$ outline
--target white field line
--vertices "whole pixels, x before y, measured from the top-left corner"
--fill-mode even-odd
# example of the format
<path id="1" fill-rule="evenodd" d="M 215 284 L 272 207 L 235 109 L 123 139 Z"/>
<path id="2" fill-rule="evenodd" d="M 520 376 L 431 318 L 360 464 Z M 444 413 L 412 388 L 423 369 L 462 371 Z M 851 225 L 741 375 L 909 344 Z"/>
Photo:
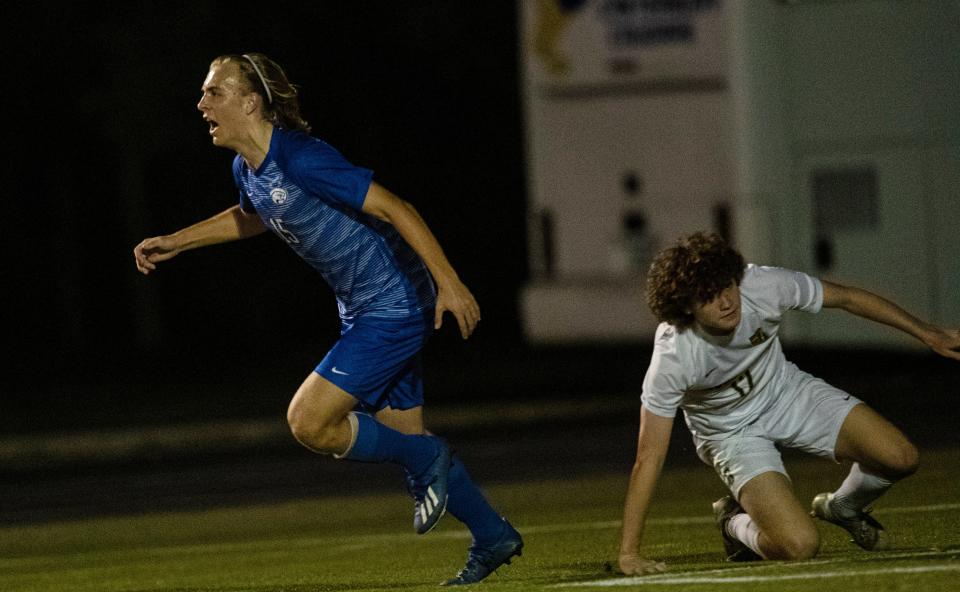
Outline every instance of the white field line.
<path id="1" fill-rule="evenodd" d="M 711 584 L 735 584 L 795 580 L 806 580 L 876 575 L 911 574 L 960 571 L 959 563 L 910 567 L 901 567 L 866 569 L 855 569 L 846 571 L 814 572 L 790 574 L 753 575 L 719 577 L 709 576 L 707 577 L 683 574 L 656 576 L 644 576 L 558 584 L 552 587 L 602 587 L 656 585 Z"/>
<path id="2" fill-rule="evenodd" d="M 471 538 L 470 532 L 463 527 L 451 530 L 435 531 L 425 538 L 409 532 L 354 534 L 333 534 L 322 536 L 305 536 L 295 539 L 287 538 L 272 540 L 261 540 L 238 542 L 205 543 L 193 545 L 179 545 L 167 547 L 151 547 L 149 552 L 156 553 L 170 552 L 175 554 L 205 552 L 219 553 L 248 547 L 262 548 L 265 544 L 285 548 L 295 541 L 297 545 L 330 549 L 350 547 L 354 549 L 371 548 L 381 544 L 402 541 L 408 543 L 420 543 L 438 539 L 467 540 Z M 616 529 L 622 525 L 620 520 L 568 523 L 518 527 L 519 532 L 524 535 Z M 884 514 L 950 511 L 960 509 L 960 502 L 931 505 L 883 508 Z M 672 525 L 713 524 L 713 516 L 689 516 L 670 518 L 652 518 L 646 522 L 651 525 Z M 905 558 L 942 553 L 938 551 L 883 555 L 890 558 Z M 823 559 L 805 563 L 805 565 L 826 563 L 849 562 L 849 559 Z M 783 564 L 775 562 L 763 563 L 748 568 L 754 570 Z M 141 554 L 144 549 L 128 549 L 117 553 Z M 738 570 L 738 568 L 726 568 L 715 571 L 726 573 Z M 83 556 L 87 552 L 80 552 L 75 555 Z M 693 573 L 710 573 L 702 571 Z"/>
<path id="3" fill-rule="evenodd" d="M 619 528 L 622 524 L 619 520 L 559 524 L 527 527 L 519 529 L 522 534 L 536 534 L 586 530 L 598 530 Z M 930 505 L 882 508 L 879 514 L 900 514 L 960 510 L 960 503 L 946 503 Z M 714 518 L 710 515 L 669 518 L 652 518 L 646 521 L 648 525 L 680 525 L 713 524 Z M 453 532 L 443 534 L 454 536 Z"/>
<path id="4" fill-rule="evenodd" d="M 680 578 L 700 578 L 707 580 L 708 576 L 725 575 L 724 581 L 730 581 L 730 577 L 751 577 L 737 574 L 749 574 L 753 577 L 766 577 L 762 572 L 787 568 L 801 569 L 816 568 L 829 564 L 850 564 L 894 560 L 904 560 L 928 557 L 946 557 L 952 560 L 957 558 L 959 552 L 955 550 L 932 550 L 928 551 L 884 552 L 871 553 L 868 557 L 838 557 L 830 559 L 815 559 L 797 563 L 782 561 L 766 561 L 716 569 L 698 570 L 626 578 L 595 580 L 599 582 L 630 580 L 638 580 L 643 583 L 654 582 L 665 579 L 672 580 Z M 586 586 L 595 584 L 584 582 L 558 584 L 554 586 Z"/>
<path id="5" fill-rule="evenodd" d="M 620 520 L 568 523 L 519 527 L 518 531 L 524 535 L 549 534 L 554 533 L 617 529 L 622 525 Z M 426 540 L 410 533 L 378 533 L 374 534 L 354 535 L 348 538 L 355 540 L 357 544 L 369 544 L 399 540 L 419 541 Z M 883 514 L 934 512 L 960 510 L 960 502 L 931 505 L 883 508 Z M 647 525 L 678 525 L 713 524 L 714 520 L 713 516 L 689 516 L 669 518 L 652 518 L 647 521 Z M 435 531 L 430 534 L 429 539 L 448 539 L 455 540 L 471 538 L 469 531 L 463 528 L 453 530 Z M 339 535 L 331 535 L 322 539 L 341 541 L 346 537 Z M 320 542 L 317 538 L 309 537 L 310 542 Z"/>
<path id="6" fill-rule="evenodd" d="M 960 564 L 954 563 L 912 567 L 861 569 L 842 571 L 758 575 L 756 570 L 781 569 L 787 565 L 782 562 L 763 562 L 744 567 L 682 572 L 673 574 L 654 575 L 557 584 L 553 587 L 602 587 L 650 585 L 712 584 L 743 583 L 847 577 L 899 573 L 903 574 L 954 571 L 960 571 Z M 614 528 L 621 526 L 619 521 L 555 525 L 522 529 L 523 533 L 538 532 L 560 532 L 566 530 L 579 530 Z M 904 514 L 960 510 L 960 502 L 917 506 L 892 507 L 883 509 L 883 514 Z M 897 560 L 936 556 L 948 556 L 952 559 L 956 559 L 957 551 L 932 550 L 921 552 L 880 553 L 871 554 L 871 559 Z M 651 519 L 648 524 L 705 524 L 714 522 L 712 516 Z M 854 564 L 858 559 L 846 558 L 832 558 L 805 562 L 796 566 L 803 569 L 828 564 Z M 735 575 L 750 571 L 754 575 Z"/>
<path id="7" fill-rule="evenodd" d="M 616 529 L 621 527 L 621 520 L 568 523 L 519 527 L 519 532 L 524 535 L 547 534 L 569 532 Z M 382 533 L 355 535 L 348 537 L 357 541 L 357 544 L 365 544 L 382 541 L 404 540 L 454 539 L 470 539 L 470 532 L 462 527 L 452 530 L 435 531 L 426 539 L 410 533 Z M 960 510 L 960 503 L 945 503 L 932 505 L 884 508 L 882 514 L 890 514 Z M 652 518 L 647 521 L 647 525 L 678 525 L 713 524 L 714 519 L 711 515 L 667 518 Z M 322 539 L 342 541 L 345 537 L 341 535 L 330 535 Z M 312 541 L 320 540 L 313 537 L 308 538 Z"/>
<path id="8" fill-rule="evenodd" d="M 870 575 L 904 574 L 955 571 L 960 571 L 960 565 L 954 564 L 941 564 L 926 566 L 825 572 L 790 574 L 779 574 L 746 576 L 708 577 L 693 575 L 645 576 L 559 584 L 553 587 L 608 587 L 634 585 L 660 585 L 750 583 L 776 581 L 818 579 L 842 577 L 856 577 Z"/>

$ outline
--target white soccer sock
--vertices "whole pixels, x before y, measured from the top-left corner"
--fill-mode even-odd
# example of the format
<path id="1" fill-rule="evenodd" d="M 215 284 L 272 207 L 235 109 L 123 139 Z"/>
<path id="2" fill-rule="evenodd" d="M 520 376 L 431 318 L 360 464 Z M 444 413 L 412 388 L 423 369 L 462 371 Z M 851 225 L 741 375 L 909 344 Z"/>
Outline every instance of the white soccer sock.
<path id="1" fill-rule="evenodd" d="M 833 511 L 843 517 L 851 518 L 855 516 L 867 506 L 877 499 L 893 485 L 893 481 L 888 480 L 864 471 L 858 463 L 853 463 L 849 474 L 839 488 L 835 491 L 831 507 Z"/>
<path id="2" fill-rule="evenodd" d="M 359 421 L 354 411 L 347 415 L 348 422 L 351 429 L 351 439 L 347 448 L 341 453 L 334 453 L 332 456 L 337 459 L 342 459 L 347 457 L 352 450 L 356 442 L 359 429 Z"/>
<path id="3" fill-rule="evenodd" d="M 759 537 L 760 531 L 753 519 L 746 513 L 740 513 L 732 517 L 727 521 L 726 526 L 727 534 L 741 542 L 762 557 L 766 558 L 759 547 Z"/>

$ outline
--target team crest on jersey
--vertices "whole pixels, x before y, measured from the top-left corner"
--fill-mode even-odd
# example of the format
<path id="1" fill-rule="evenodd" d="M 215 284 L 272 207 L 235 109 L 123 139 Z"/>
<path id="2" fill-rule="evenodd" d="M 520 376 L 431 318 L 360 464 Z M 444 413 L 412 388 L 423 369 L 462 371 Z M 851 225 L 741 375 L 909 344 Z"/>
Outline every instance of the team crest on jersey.
<path id="1" fill-rule="evenodd" d="M 285 189 L 280 187 L 273 189 L 270 193 L 273 203 L 280 205 L 284 204 L 286 202 L 288 195 Z"/>
<path id="2" fill-rule="evenodd" d="M 750 342 L 752 346 L 756 346 L 766 341 L 769 337 L 763 330 L 762 328 L 758 328 L 756 332 L 750 337 Z"/>

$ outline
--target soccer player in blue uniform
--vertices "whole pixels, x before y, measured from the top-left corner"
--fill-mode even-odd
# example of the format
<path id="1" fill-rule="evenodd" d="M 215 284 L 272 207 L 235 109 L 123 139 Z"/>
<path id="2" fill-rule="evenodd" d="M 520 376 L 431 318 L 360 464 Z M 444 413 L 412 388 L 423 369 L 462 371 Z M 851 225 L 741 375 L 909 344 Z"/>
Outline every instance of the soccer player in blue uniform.
<path id="1" fill-rule="evenodd" d="M 172 234 L 145 239 L 133 249 L 138 270 L 149 275 L 158 264 L 190 249 L 252 237 L 270 229 L 325 278 L 336 294 L 342 326 L 340 339 L 296 391 L 288 409 L 288 421 L 295 439 L 314 452 L 356 461 L 396 463 L 405 468 L 408 487 L 415 500 L 414 527 L 420 535 L 432 530 L 447 509 L 467 526 L 474 537 L 465 567 L 445 585 L 474 584 L 522 551 L 523 541 L 518 532 L 490 506 L 461 463 L 442 439 L 425 431 L 422 418 L 423 390 L 420 350 L 433 330 L 440 328 L 444 311 L 455 316 L 463 339 L 470 337 L 480 319 L 479 305 L 449 263 L 437 241 L 414 207 L 372 180 L 372 171 L 352 165 L 331 146 L 309 135 L 310 127 L 300 114 L 297 92 L 277 63 L 260 54 L 218 56 L 211 64 L 199 105 L 214 145 L 236 151 L 233 168 L 240 204 Z"/>

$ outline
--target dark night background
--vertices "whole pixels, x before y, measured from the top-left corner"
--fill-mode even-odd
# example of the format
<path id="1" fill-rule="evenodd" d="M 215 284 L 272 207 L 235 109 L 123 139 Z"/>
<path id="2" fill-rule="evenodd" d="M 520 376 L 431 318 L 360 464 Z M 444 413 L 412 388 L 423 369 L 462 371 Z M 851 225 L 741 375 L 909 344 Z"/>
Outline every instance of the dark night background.
<path id="1" fill-rule="evenodd" d="M 277 438 L 232 445 L 222 466 L 187 445 L 170 452 L 134 445 L 119 466 L 105 467 L 106 460 L 66 467 L 49 455 L 37 462 L 14 454 L 0 471 L 1 522 L 305 494 L 351 483 L 347 463 L 322 463 L 292 440 L 282 424 L 289 398 L 337 337 L 339 324 L 333 294 L 318 275 L 271 235 L 184 253 L 147 278 L 136 272 L 131 251 L 142 238 L 175 231 L 235 204 L 230 152 L 213 147 L 196 105 L 210 60 L 222 53 L 263 52 L 281 64 L 301 90 L 302 107 L 315 132 L 420 210 L 484 312 L 476 335 L 463 343 L 451 317 L 425 351 L 428 409 L 445 409 L 448 430 L 458 425 L 449 411 L 468 410 L 482 420 L 454 436 L 481 481 L 604 469 L 629 472 L 635 443 L 640 390 L 650 344 L 533 346 L 523 341 L 516 298 L 527 276 L 525 175 L 514 0 L 399 2 L 278 2 L 252 4 L 201 0 L 187 3 L 46 3 L 5 11 L 5 39 L 12 49 L 3 71 L 7 154 L 3 280 L 3 371 L 0 380 L 0 439 L 41 451 L 54 434 L 123 428 L 152 435 L 151 426 L 198 425 L 200 433 L 220 420 L 274 421 Z M 954 398 L 960 365 L 929 354 L 868 351 L 797 351 L 787 348 L 788 356 L 809 371 L 864 397 L 921 443 L 956 443 Z M 677 421 L 672 457 L 696 463 L 685 429 Z M 508 416 L 518 400 L 536 412 Z M 376 472 L 360 471 L 358 480 L 370 480 Z"/>
<path id="2" fill-rule="evenodd" d="M 260 51 L 278 61 L 301 90 L 302 107 L 315 132 L 357 164 L 373 169 L 380 182 L 417 206 L 483 308 L 482 329 L 467 343 L 459 341 L 451 318 L 433 343 L 431 365 L 440 368 L 520 345 L 516 297 L 526 273 L 524 168 L 518 80 L 517 27 L 514 2 L 273 2 L 269 6 L 199 0 L 191 3 L 43 4 L 13 16 L 7 24 L 19 56 L 6 73 L 12 143 L 16 157 L 8 181 L 6 239 L 4 408 L 23 422 L 3 429 L 73 426 L 82 411 L 101 406 L 101 423 L 125 423 L 124 410 L 145 414 L 135 402 L 160 382 L 173 386 L 162 414 L 175 416 L 205 409 L 182 389 L 206 381 L 225 385 L 270 380 L 288 397 L 337 336 L 338 321 L 331 291 L 318 275 L 271 235 L 195 251 L 172 260 L 150 277 L 142 277 L 133 266 L 132 247 L 144 237 L 171 232 L 234 205 L 236 198 L 229 167 L 233 153 L 212 146 L 196 105 L 210 60 L 219 54 Z M 223 414 L 276 408 L 247 393 L 231 399 Z"/>

